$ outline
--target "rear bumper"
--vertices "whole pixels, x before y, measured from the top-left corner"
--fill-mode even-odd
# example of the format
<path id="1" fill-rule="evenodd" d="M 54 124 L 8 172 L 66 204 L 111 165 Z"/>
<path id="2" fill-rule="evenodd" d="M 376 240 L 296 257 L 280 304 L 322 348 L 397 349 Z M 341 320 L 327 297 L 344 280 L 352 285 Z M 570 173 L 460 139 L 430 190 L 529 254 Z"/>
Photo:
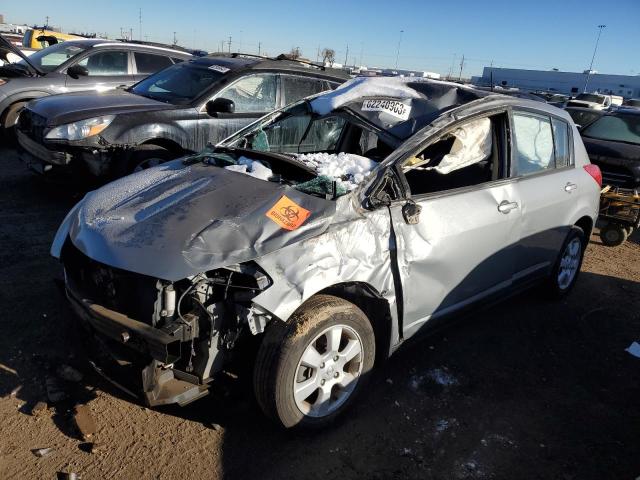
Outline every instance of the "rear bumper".
<path id="1" fill-rule="evenodd" d="M 197 377 L 173 369 L 171 364 L 180 358 L 181 343 L 179 339 L 163 331 L 82 298 L 68 280 L 66 288 L 67 296 L 76 315 L 95 338 L 96 342 L 110 358 L 111 364 L 104 367 L 110 371 L 118 370 L 118 364 L 126 364 L 134 367 L 138 381 L 134 382 L 134 393 L 138 395 L 140 387 L 147 404 L 151 406 L 170 404 L 185 405 L 208 394 L 208 385 L 202 385 Z M 127 378 L 121 381 L 129 386 L 134 379 Z M 127 368 L 124 374 L 132 376 L 131 368 Z"/>

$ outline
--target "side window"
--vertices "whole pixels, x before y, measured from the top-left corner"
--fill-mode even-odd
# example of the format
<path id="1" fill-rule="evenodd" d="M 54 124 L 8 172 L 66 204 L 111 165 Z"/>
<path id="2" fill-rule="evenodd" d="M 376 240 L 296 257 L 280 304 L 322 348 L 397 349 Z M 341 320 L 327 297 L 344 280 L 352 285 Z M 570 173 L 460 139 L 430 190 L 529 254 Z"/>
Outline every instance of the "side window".
<path id="1" fill-rule="evenodd" d="M 90 76 L 101 76 L 124 75 L 128 75 L 128 54 L 124 51 L 101 51 L 93 54 L 81 60 L 78 64 L 87 68 Z"/>
<path id="2" fill-rule="evenodd" d="M 146 53 L 138 52 L 134 52 L 134 56 L 138 74 L 143 74 L 148 75 L 157 72 L 173 64 L 170 58 L 165 56 Z"/>
<path id="3" fill-rule="evenodd" d="M 513 113 L 514 135 L 514 175 L 526 175 L 554 168 L 554 150 L 552 129 L 549 117 L 522 113 Z"/>
<path id="4" fill-rule="evenodd" d="M 235 113 L 265 113 L 274 110 L 276 106 L 276 76 L 273 74 L 260 74 L 256 75 L 252 75 L 242 78 L 231 85 L 216 96 L 225 98 L 235 101 Z"/>
<path id="5" fill-rule="evenodd" d="M 321 80 L 299 76 L 285 75 L 281 75 L 284 98 L 284 104 L 289 104 L 311 95 L 321 92 L 326 89 L 325 82 Z"/>
<path id="6" fill-rule="evenodd" d="M 402 169 L 413 195 L 432 193 L 477 185 L 501 178 L 502 152 L 501 146 L 506 118 L 504 114 L 470 120 L 461 124 L 430 143 L 417 154 L 405 159 L 402 164 Z"/>
<path id="7" fill-rule="evenodd" d="M 560 120 L 554 118 L 552 121 L 555 150 L 555 162 L 556 168 L 560 168 L 568 166 L 572 164 L 570 144 L 570 137 L 568 124 Z"/>

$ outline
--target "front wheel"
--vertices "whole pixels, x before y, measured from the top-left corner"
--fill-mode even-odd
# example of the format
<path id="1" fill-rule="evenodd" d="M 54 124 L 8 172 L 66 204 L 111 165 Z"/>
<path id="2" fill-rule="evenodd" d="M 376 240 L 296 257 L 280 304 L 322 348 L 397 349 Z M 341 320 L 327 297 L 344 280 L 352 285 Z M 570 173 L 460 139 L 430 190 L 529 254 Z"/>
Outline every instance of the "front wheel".
<path id="1" fill-rule="evenodd" d="M 339 298 L 327 295 L 317 295 L 305 303 L 286 324 L 276 321 L 270 325 L 259 350 L 254 372 L 254 388 L 258 402 L 265 413 L 287 427 L 322 427 L 331 422 L 347 408 L 364 386 L 375 360 L 375 341 L 373 329 L 365 314 L 355 305 Z"/>
<path id="2" fill-rule="evenodd" d="M 561 249 L 559 257 L 548 281 L 550 290 L 553 296 L 557 298 L 561 298 L 568 294 L 574 286 L 577 280 L 583 260 L 586 241 L 583 230 L 576 226 L 572 226 Z"/>
<path id="3" fill-rule="evenodd" d="M 132 153 L 127 165 L 127 173 L 136 173 L 151 168 L 178 157 L 179 155 L 172 154 L 170 151 L 162 147 L 154 145 L 141 145 Z"/>

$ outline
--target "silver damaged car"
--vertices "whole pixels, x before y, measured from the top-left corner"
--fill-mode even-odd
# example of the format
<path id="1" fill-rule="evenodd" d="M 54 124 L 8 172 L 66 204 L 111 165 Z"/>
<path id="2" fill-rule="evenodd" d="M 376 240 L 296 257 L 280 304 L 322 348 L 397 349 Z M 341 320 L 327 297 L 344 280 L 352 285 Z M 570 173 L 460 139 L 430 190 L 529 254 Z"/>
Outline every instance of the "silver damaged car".
<path id="1" fill-rule="evenodd" d="M 262 118 L 214 147 L 124 178 L 90 193 L 71 210 L 55 237 L 51 253 L 63 263 L 67 294 L 73 308 L 102 350 L 134 369 L 139 393 L 147 404 L 188 403 L 205 395 L 228 365 L 253 363 L 255 396 L 265 413 L 286 427 L 321 427 L 334 419 L 353 402 L 376 364 L 391 355 L 406 339 L 475 304 L 492 301 L 541 281 L 556 298 L 567 294 L 575 284 L 597 212 L 601 177 L 598 167 L 590 164 L 581 139 L 568 113 L 543 103 L 500 95 L 447 82 L 390 78 L 356 78 L 332 92 L 311 97 Z"/>

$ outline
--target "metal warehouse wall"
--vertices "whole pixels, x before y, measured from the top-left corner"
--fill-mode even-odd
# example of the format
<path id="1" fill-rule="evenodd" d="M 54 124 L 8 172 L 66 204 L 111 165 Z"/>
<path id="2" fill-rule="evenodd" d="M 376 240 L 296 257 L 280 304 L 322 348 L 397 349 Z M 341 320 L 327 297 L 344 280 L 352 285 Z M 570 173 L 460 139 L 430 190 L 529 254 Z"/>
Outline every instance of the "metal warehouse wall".
<path id="1" fill-rule="evenodd" d="M 478 85 L 491 86 L 491 74 L 493 70 L 493 85 L 500 86 L 517 87 L 522 89 L 534 91 L 539 90 L 570 94 L 575 94 L 583 91 L 587 73 L 512 69 L 484 67 L 482 77 L 473 77 L 472 82 Z M 640 76 L 615 75 L 592 73 L 590 76 L 587 91 L 592 92 L 609 93 L 622 96 L 626 98 L 640 98 Z"/>

